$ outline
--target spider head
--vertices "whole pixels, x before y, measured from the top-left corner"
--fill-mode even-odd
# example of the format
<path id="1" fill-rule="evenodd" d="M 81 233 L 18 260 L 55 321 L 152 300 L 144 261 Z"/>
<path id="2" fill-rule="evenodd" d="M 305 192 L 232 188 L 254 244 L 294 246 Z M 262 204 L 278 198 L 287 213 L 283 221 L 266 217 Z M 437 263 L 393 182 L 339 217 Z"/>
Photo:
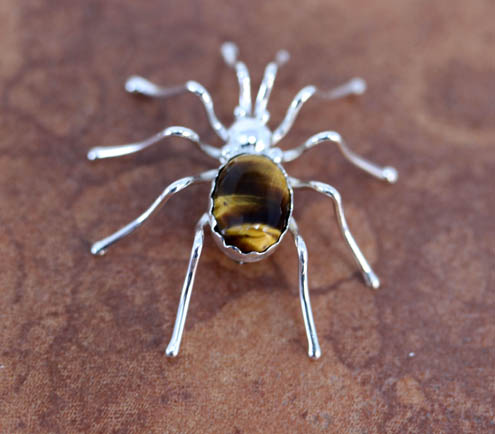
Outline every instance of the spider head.
<path id="1" fill-rule="evenodd" d="M 265 153 L 271 147 L 271 139 L 272 133 L 261 120 L 250 117 L 241 117 L 233 123 L 229 130 L 229 137 L 227 142 L 221 151 L 226 160 L 241 153 L 254 154 L 260 154 Z"/>

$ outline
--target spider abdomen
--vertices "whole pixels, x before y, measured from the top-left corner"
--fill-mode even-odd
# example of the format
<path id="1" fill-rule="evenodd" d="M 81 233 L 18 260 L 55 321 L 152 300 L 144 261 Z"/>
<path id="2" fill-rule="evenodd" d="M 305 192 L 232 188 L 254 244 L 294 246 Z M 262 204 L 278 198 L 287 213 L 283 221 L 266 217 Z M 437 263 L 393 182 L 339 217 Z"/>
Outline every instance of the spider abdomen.
<path id="1" fill-rule="evenodd" d="M 260 155 L 243 154 L 235 157 L 228 161 L 218 174 L 212 194 L 213 202 L 212 214 L 216 220 L 215 230 L 220 233 L 227 245 L 236 246 L 242 253 L 257 252 L 261 253 L 277 242 L 282 234 L 286 230 L 291 211 L 291 194 L 285 175 L 279 166 L 267 157 Z"/>

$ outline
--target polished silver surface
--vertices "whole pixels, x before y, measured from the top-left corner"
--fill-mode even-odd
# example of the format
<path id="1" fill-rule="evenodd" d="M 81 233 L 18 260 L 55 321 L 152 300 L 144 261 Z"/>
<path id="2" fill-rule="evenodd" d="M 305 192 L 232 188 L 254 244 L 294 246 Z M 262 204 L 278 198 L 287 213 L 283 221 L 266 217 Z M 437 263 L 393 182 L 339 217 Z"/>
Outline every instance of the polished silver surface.
<path id="1" fill-rule="evenodd" d="M 96 147 L 89 150 L 87 157 L 90 160 L 112 158 L 122 156 L 138 152 L 158 142 L 167 137 L 173 136 L 185 138 L 198 145 L 199 149 L 211 157 L 218 159 L 221 157 L 221 152 L 219 149 L 206 144 L 202 143 L 197 133 L 190 129 L 178 126 L 173 126 L 167 128 L 152 136 L 142 141 L 132 143 L 124 145 Z"/>
<path id="2" fill-rule="evenodd" d="M 318 89 L 316 95 L 322 98 L 330 100 L 334 100 L 347 97 L 353 95 L 362 95 L 366 90 L 367 86 L 365 80 L 359 77 L 355 77 L 333 89 L 325 91 L 325 90 Z"/>
<path id="3" fill-rule="evenodd" d="M 227 130 L 223 124 L 218 119 L 215 113 L 212 98 L 206 89 L 200 84 L 194 81 L 187 81 L 183 86 L 165 87 L 159 86 L 144 78 L 139 76 L 132 76 L 126 81 L 125 88 L 128 92 L 140 94 L 151 97 L 162 98 L 173 96 L 187 91 L 197 96 L 202 102 L 205 108 L 206 114 L 213 129 L 221 139 L 225 141 L 228 137 Z"/>
<path id="4" fill-rule="evenodd" d="M 269 112 L 267 111 L 267 107 L 270 95 L 273 88 L 278 69 L 279 67 L 288 62 L 290 55 L 286 50 L 280 50 L 276 55 L 275 61 L 269 63 L 265 69 L 264 75 L 256 99 L 254 116 L 264 124 L 269 121 Z"/>
<path id="5" fill-rule="evenodd" d="M 368 286 L 375 289 L 381 284 L 366 260 L 350 231 L 345 218 L 340 195 L 334 187 L 317 181 L 302 181 L 288 176 L 281 163 L 293 160 L 320 143 L 329 142 L 336 144 L 346 159 L 372 176 L 390 183 L 395 183 L 399 175 L 393 167 L 380 167 L 351 151 L 340 135 L 334 131 L 327 131 L 314 135 L 298 147 L 285 151 L 275 146 L 289 131 L 304 103 L 313 96 L 334 100 L 352 95 L 361 95 L 366 89 L 366 82 L 360 78 L 355 78 L 327 92 L 310 85 L 300 90 L 292 101 L 282 122 L 273 132 L 266 125 L 270 117 L 267 107 L 279 67 L 289 60 L 289 53 L 282 49 L 267 66 L 253 107 L 251 95 L 251 80 L 247 66 L 238 60 L 239 50 L 233 42 L 225 42 L 221 48 L 221 53 L 227 65 L 235 70 L 239 86 L 239 101 L 234 111 L 235 120 L 227 129 L 216 116 L 211 96 L 201 84 L 188 80 L 184 85 L 169 87 L 159 86 L 142 77 L 132 75 L 125 84 L 126 91 L 157 98 L 171 97 L 186 92 L 194 93 L 203 103 L 211 126 L 223 142 L 223 146 L 218 148 L 203 143 L 196 132 L 184 127 L 170 127 L 144 140 L 124 145 L 92 148 L 86 157 L 91 160 L 117 157 L 141 151 L 169 136 L 178 136 L 192 141 L 205 153 L 219 162 L 220 167 L 195 176 L 186 177 L 171 183 L 142 215 L 115 233 L 93 244 L 91 252 L 96 255 L 102 255 L 108 247 L 134 231 L 174 194 L 194 183 L 208 181 L 212 183 L 208 210 L 198 222 L 189 265 L 182 291 L 172 338 L 166 352 L 167 356 L 176 356 L 179 350 L 196 269 L 203 243 L 205 225 L 209 223 L 215 241 L 222 251 L 231 258 L 241 263 L 258 261 L 273 253 L 289 230 L 293 233 L 299 259 L 299 282 L 301 305 L 309 346 L 308 353 L 311 358 L 318 358 L 321 353 L 315 329 L 309 296 L 307 272 L 307 248 L 292 217 L 293 205 L 293 188 L 310 188 L 324 194 L 332 199 L 338 224 L 344 238 L 350 248 Z M 216 221 L 212 213 L 213 207 L 212 194 L 219 171 L 230 159 L 241 154 L 260 154 L 272 159 L 282 171 L 287 180 L 291 200 L 289 222 L 276 243 L 263 252 L 242 253 L 237 247 L 226 244 L 225 240 L 216 228 Z"/>
<path id="6" fill-rule="evenodd" d="M 213 180 L 217 174 L 217 170 L 211 170 L 195 176 L 190 176 L 177 180 L 164 189 L 160 195 L 155 200 L 150 207 L 137 218 L 122 228 L 111 235 L 101 240 L 94 243 L 91 248 L 91 253 L 95 255 L 101 255 L 105 254 L 108 247 L 135 231 L 140 226 L 153 214 L 170 199 L 171 196 L 178 192 L 195 183 L 209 181 Z"/>
<path id="7" fill-rule="evenodd" d="M 373 176 L 381 180 L 391 183 L 395 183 L 398 178 L 398 173 L 396 169 L 389 166 L 385 167 L 381 167 L 367 160 L 350 150 L 340 135 L 340 134 L 334 131 L 326 131 L 317 134 L 311 137 L 304 143 L 298 147 L 284 152 L 283 153 L 282 161 L 285 162 L 291 161 L 299 157 L 301 154 L 315 146 L 325 142 L 331 142 L 336 144 L 346 159 L 356 166 Z"/>
<path id="8" fill-rule="evenodd" d="M 272 137 L 272 144 L 275 145 L 289 132 L 298 114 L 305 102 L 307 102 L 314 94 L 322 98 L 332 100 L 343 98 L 352 95 L 361 95 L 366 89 L 366 84 L 364 80 L 360 78 L 354 78 L 332 90 L 326 91 L 320 90 L 316 87 L 312 85 L 306 86 L 298 92 L 292 101 L 288 109 L 285 117 L 279 126 L 274 131 Z"/>
<path id="9" fill-rule="evenodd" d="M 374 289 L 378 289 L 380 285 L 380 281 L 372 269 L 361 251 L 352 234 L 349 228 L 344 214 L 341 196 L 339 192 L 332 186 L 318 181 L 303 181 L 290 177 L 290 183 L 293 188 L 311 188 L 331 198 L 334 206 L 335 213 L 339 228 L 344 238 L 351 250 L 355 260 L 361 270 L 366 285 Z"/>
<path id="10" fill-rule="evenodd" d="M 251 88 L 251 83 L 248 69 L 244 63 L 237 60 L 239 51 L 236 45 L 231 42 L 225 42 L 221 47 L 221 53 L 227 65 L 235 69 L 239 85 L 239 105 L 234 111 L 236 118 L 250 116 L 252 111 Z"/>
<path id="11" fill-rule="evenodd" d="M 155 84 L 145 78 L 140 76 L 134 75 L 128 78 L 125 84 L 125 88 L 127 92 L 132 93 L 140 94 L 146 96 L 156 98 L 164 98 L 180 94 L 188 90 L 186 88 L 184 85 L 180 85 L 171 87 L 162 87 Z"/>
<path id="12" fill-rule="evenodd" d="M 208 222 L 209 218 L 206 212 L 200 219 L 197 224 L 194 240 L 186 276 L 183 285 L 178 308 L 172 336 L 170 341 L 165 351 L 167 356 L 174 357 L 178 355 L 188 309 L 197 267 L 203 246 L 204 234 L 204 227 Z"/>
<path id="13" fill-rule="evenodd" d="M 259 120 L 251 117 L 238 118 L 229 129 L 229 140 L 225 146 L 221 149 L 221 160 L 224 162 L 233 157 L 242 153 L 257 154 L 267 154 L 271 146 L 271 130 Z"/>
<path id="14" fill-rule="evenodd" d="M 319 344 L 313 317 L 310 300 L 308 284 L 307 268 L 308 256 L 306 245 L 303 239 L 299 234 L 297 225 L 294 219 L 292 217 L 289 222 L 289 229 L 293 235 L 297 250 L 299 263 L 299 289 L 300 299 L 304 323 L 308 341 L 308 354 L 311 359 L 318 359 L 321 355 L 321 350 Z"/>

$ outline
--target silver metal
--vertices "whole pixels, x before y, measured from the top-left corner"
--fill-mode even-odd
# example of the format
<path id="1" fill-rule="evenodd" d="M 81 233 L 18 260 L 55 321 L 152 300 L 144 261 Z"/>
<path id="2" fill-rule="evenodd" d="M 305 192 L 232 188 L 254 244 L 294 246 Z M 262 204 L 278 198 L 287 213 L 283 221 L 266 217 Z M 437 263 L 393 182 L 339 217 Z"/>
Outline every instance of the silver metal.
<path id="1" fill-rule="evenodd" d="M 302 106 L 314 95 L 318 96 L 325 99 L 334 100 L 346 97 L 352 95 L 361 95 L 366 89 L 366 82 L 361 78 L 354 78 L 349 81 L 329 91 L 323 91 L 312 85 L 305 87 L 298 92 L 290 105 L 285 117 L 279 126 L 274 130 L 272 137 L 272 144 L 274 145 L 280 141 L 289 131 L 293 124 Z"/>
<path id="2" fill-rule="evenodd" d="M 239 54 L 239 50 L 237 45 L 233 42 L 229 41 L 225 42 L 221 45 L 221 54 L 226 64 L 231 67 L 235 67 L 235 64 L 237 60 Z"/>
<path id="3" fill-rule="evenodd" d="M 255 104 L 255 117 L 264 123 L 268 122 L 270 116 L 267 110 L 268 101 L 273 87 L 277 72 L 279 67 L 288 62 L 290 55 L 286 50 L 280 50 L 276 55 L 276 60 L 268 64 L 265 70 L 263 79 L 258 92 Z"/>
<path id="4" fill-rule="evenodd" d="M 301 154 L 315 146 L 325 142 L 331 142 L 336 144 L 346 159 L 356 166 L 373 176 L 381 180 L 391 183 L 395 183 L 398 178 L 398 173 L 396 169 L 389 166 L 385 167 L 381 167 L 367 160 L 350 150 L 340 135 L 340 134 L 334 131 L 326 131 L 317 134 L 311 137 L 304 143 L 298 147 L 284 152 L 283 153 L 282 161 L 285 162 L 291 161 L 299 157 Z"/>
<path id="5" fill-rule="evenodd" d="M 267 108 L 268 103 L 271 92 L 272 91 L 278 68 L 276 62 L 270 62 L 267 66 L 265 70 L 263 79 L 260 86 L 256 99 L 255 106 L 255 117 L 260 120 L 264 123 L 268 122 L 269 118 L 269 114 L 266 108 Z"/>
<path id="6" fill-rule="evenodd" d="M 186 91 L 186 87 L 182 85 L 170 87 L 162 87 L 157 85 L 153 83 L 147 79 L 136 75 L 134 75 L 129 77 L 126 81 L 125 86 L 125 90 L 130 93 L 135 93 L 143 95 L 150 97 L 159 98 L 164 98 L 172 96 L 178 95 Z"/>
<path id="7" fill-rule="evenodd" d="M 220 158 L 221 154 L 220 150 L 209 145 L 202 143 L 197 133 L 190 129 L 179 126 L 173 126 L 167 128 L 152 136 L 142 141 L 124 145 L 96 147 L 89 150 L 87 157 L 90 160 L 110 158 L 118 157 L 138 152 L 156 143 L 169 136 L 175 136 L 184 138 L 196 143 L 201 151 L 218 160 Z"/>
<path id="8" fill-rule="evenodd" d="M 294 219 L 292 217 L 289 222 L 289 228 L 294 238 L 298 254 L 299 264 L 299 289 L 300 299 L 304 323 L 308 341 L 308 354 L 311 359 L 318 359 L 321 355 L 321 350 L 319 344 L 313 317 L 310 300 L 308 285 L 307 269 L 308 255 L 306 245 L 303 239 L 299 234 L 297 225 Z"/>
<path id="9" fill-rule="evenodd" d="M 380 281 L 372 269 L 361 251 L 352 234 L 349 228 L 344 214 L 341 196 L 339 192 L 332 186 L 318 181 L 302 181 L 292 177 L 289 179 L 290 183 L 293 188 L 311 188 L 331 198 L 333 202 L 337 221 L 342 234 L 353 254 L 354 258 L 362 273 L 366 285 L 374 289 L 378 289 L 380 285 Z"/>
<path id="10" fill-rule="evenodd" d="M 162 98 L 177 95 L 186 91 L 194 94 L 199 97 L 203 104 L 211 126 L 220 138 L 225 141 L 228 137 L 227 130 L 218 119 L 214 111 L 214 107 L 211 96 L 205 88 L 200 84 L 194 81 L 187 81 L 184 86 L 166 87 L 159 86 L 144 78 L 139 76 L 132 76 L 126 81 L 125 88 L 129 93 L 136 93 L 151 97 Z"/>
<path id="11" fill-rule="evenodd" d="M 230 139 L 221 151 L 221 161 L 224 162 L 233 157 L 242 153 L 257 154 L 265 154 L 269 153 L 271 144 L 271 131 L 259 119 L 248 117 L 237 119 L 229 129 L 229 135 Z"/>
<path id="12" fill-rule="evenodd" d="M 134 220 L 113 234 L 101 240 L 94 243 L 91 248 L 91 253 L 94 255 L 104 255 L 109 246 L 113 244 L 132 233 L 140 226 L 153 214 L 170 199 L 171 196 L 178 192 L 195 183 L 214 180 L 217 175 L 217 170 L 211 170 L 195 176 L 190 176 L 177 180 L 164 189 L 163 191 L 147 210 Z"/>
<path id="13" fill-rule="evenodd" d="M 381 167 L 367 160 L 350 150 L 339 134 L 334 131 L 327 131 L 314 135 L 298 147 L 284 152 L 275 146 L 290 130 L 303 104 L 314 95 L 329 100 L 334 100 L 351 95 L 361 95 L 366 89 L 366 84 L 362 78 L 355 78 L 329 91 L 322 91 L 311 85 L 301 89 L 291 103 L 281 124 L 272 132 L 267 125 L 270 116 L 267 107 L 279 67 L 289 60 L 289 53 L 282 49 L 267 66 L 253 107 L 251 96 L 251 83 L 248 67 L 238 60 L 239 50 L 233 42 L 227 42 L 221 46 L 221 53 L 227 65 L 235 70 L 239 86 L 239 102 L 234 111 L 235 121 L 227 128 L 219 121 L 215 113 L 211 96 L 203 86 L 193 81 L 188 81 L 183 85 L 172 87 L 159 86 L 142 77 L 132 75 L 125 84 L 126 91 L 157 98 L 167 97 L 186 92 L 194 93 L 203 103 L 211 126 L 224 143 L 218 148 L 203 143 L 196 132 L 184 127 L 169 127 L 142 141 L 119 146 L 101 147 L 92 148 L 88 153 L 88 159 L 92 160 L 117 157 L 138 152 L 169 136 L 183 137 L 195 143 L 203 152 L 219 161 L 220 167 L 195 176 L 186 177 L 171 183 L 142 215 L 115 233 L 93 244 L 91 252 L 96 255 L 104 254 L 108 247 L 134 231 L 164 204 L 172 195 L 197 182 L 212 182 L 208 209 L 198 222 L 188 270 L 183 287 L 172 338 L 166 352 L 167 356 L 176 356 L 179 350 L 197 265 L 202 249 L 205 225 L 209 224 L 215 241 L 222 251 L 239 263 L 260 261 L 274 252 L 289 230 L 293 234 L 299 257 L 299 283 L 301 304 L 311 358 L 318 358 L 321 353 L 315 329 L 309 296 L 307 272 L 307 250 L 304 241 L 298 232 L 297 225 L 292 217 L 293 207 L 293 188 L 311 188 L 331 198 L 333 202 L 337 221 L 343 236 L 351 250 L 367 285 L 375 289 L 379 287 L 380 283 L 358 246 L 349 229 L 344 214 L 340 195 L 334 187 L 317 181 L 302 181 L 288 176 L 281 163 L 296 159 L 307 150 L 321 143 L 331 142 L 337 145 L 347 160 L 376 178 L 392 183 L 398 179 L 397 171 L 392 167 Z M 290 195 L 290 209 L 287 226 L 282 232 L 278 241 L 263 252 L 242 252 L 237 247 L 227 244 L 217 227 L 217 223 L 213 214 L 213 193 L 218 173 L 229 160 L 241 154 L 263 155 L 275 162 L 285 176 Z"/>
<path id="14" fill-rule="evenodd" d="M 174 357 L 178 355 L 186 318 L 197 267 L 202 250 L 204 237 L 204 226 L 208 223 L 209 219 L 208 214 L 205 212 L 198 222 L 196 228 L 195 236 L 192 249 L 187 272 L 183 285 L 172 336 L 170 341 L 165 351 L 167 356 Z"/>
<path id="15" fill-rule="evenodd" d="M 239 93 L 239 104 L 234 112 L 237 118 L 249 116 L 251 115 L 252 106 L 251 93 L 251 83 L 248 69 L 244 63 L 237 60 L 239 51 L 237 46 L 232 42 L 225 42 L 221 47 L 221 52 L 225 62 L 229 66 L 235 69 L 238 80 L 240 92 Z"/>
<path id="16" fill-rule="evenodd" d="M 317 92 L 317 96 L 326 99 L 330 100 L 334 100 L 347 97 L 353 95 L 361 95 L 365 93 L 367 86 L 365 80 L 359 77 L 355 77 L 333 89 L 327 91 L 318 89 Z"/>

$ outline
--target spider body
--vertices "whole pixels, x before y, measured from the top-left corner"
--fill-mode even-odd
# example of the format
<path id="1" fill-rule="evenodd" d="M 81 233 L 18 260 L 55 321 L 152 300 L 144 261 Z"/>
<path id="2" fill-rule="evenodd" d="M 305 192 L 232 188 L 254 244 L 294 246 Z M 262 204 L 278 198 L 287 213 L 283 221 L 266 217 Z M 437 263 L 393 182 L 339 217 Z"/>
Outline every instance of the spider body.
<path id="1" fill-rule="evenodd" d="M 255 262 L 273 253 L 287 232 L 291 232 L 297 249 L 299 264 L 299 294 L 308 343 L 308 355 L 315 360 L 321 355 L 310 303 L 307 273 L 307 250 L 292 213 L 293 207 L 293 189 L 309 188 L 321 193 L 332 200 L 338 226 L 362 274 L 365 283 L 374 290 L 381 284 L 357 244 L 347 224 L 340 194 L 333 186 L 316 181 L 302 181 L 287 175 L 282 163 L 294 160 L 304 152 L 322 143 L 333 143 L 350 163 L 378 179 L 391 183 L 397 181 L 397 171 L 391 167 L 380 167 L 350 150 L 338 132 L 324 131 L 312 136 L 298 147 L 285 151 L 275 146 L 289 131 L 304 103 L 314 95 L 332 100 L 363 93 L 366 85 L 362 79 L 354 79 L 330 91 L 321 92 L 314 86 L 306 86 L 297 93 L 280 125 L 272 131 L 266 125 L 269 118 L 267 106 L 278 68 L 288 60 L 288 53 L 280 50 L 275 61 L 268 63 L 253 108 L 249 73 L 245 64 L 237 60 L 238 48 L 231 42 L 222 45 L 222 54 L 226 63 L 235 69 L 240 89 L 238 106 L 234 110 L 235 120 L 229 129 L 216 118 L 211 97 L 204 87 L 197 82 L 189 81 L 182 86 L 161 87 L 141 77 L 133 76 L 128 79 L 125 87 L 128 92 L 141 94 L 156 98 L 172 96 L 182 92 L 189 92 L 197 96 L 204 105 L 210 124 L 224 144 L 221 148 L 211 146 L 202 142 L 197 133 L 188 128 L 177 126 L 169 127 L 145 140 L 125 145 L 92 148 L 87 155 L 90 160 L 118 157 L 138 152 L 170 136 L 182 137 L 196 144 L 200 150 L 220 162 L 220 167 L 194 176 L 188 176 L 171 183 L 140 216 L 111 235 L 93 244 L 90 251 L 95 255 L 103 255 L 109 246 L 132 233 L 176 193 L 193 184 L 203 182 L 211 182 L 209 209 L 198 220 L 186 277 L 183 285 L 171 340 L 166 350 L 167 356 L 177 356 L 180 346 L 196 270 L 203 246 L 204 228 L 209 224 L 213 236 L 219 247 L 230 257 L 239 262 Z"/>
<path id="2" fill-rule="evenodd" d="M 213 185 L 211 214 L 214 219 L 212 230 L 221 236 L 222 241 L 221 248 L 231 257 L 236 260 L 253 262 L 263 258 L 263 253 L 276 246 L 287 231 L 288 223 L 292 213 L 292 193 L 285 171 L 277 164 L 268 157 L 261 154 L 241 154 L 230 159 L 221 169 Z M 239 253 L 243 254 L 248 256 L 240 256 Z"/>

